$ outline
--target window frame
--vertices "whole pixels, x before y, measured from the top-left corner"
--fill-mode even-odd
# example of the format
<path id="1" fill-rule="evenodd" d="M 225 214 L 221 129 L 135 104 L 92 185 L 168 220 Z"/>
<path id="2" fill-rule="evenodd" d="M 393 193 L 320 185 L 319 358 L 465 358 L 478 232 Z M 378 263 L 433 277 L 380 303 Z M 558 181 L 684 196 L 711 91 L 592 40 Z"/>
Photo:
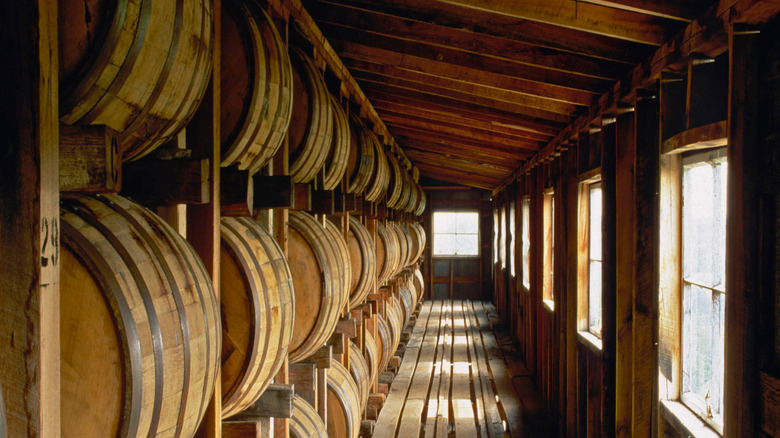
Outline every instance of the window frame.
<path id="1" fill-rule="evenodd" d="M 521 286 L 527 294 L 530 293 L 530 277 L 532 261 L 531 252 L 531 245 L 532 247 L 530 220 L 531 214 L 531 200 L 530 195 L 523 195 L 521 198 L 521 217 L 520 221 L 521 225 L 521 250 L 520 254 L 521 270 Z"/>
<path id="2" fill-rule="evenodd" d="M 600 170 L 595 168 L 595 172 L 590 172 L 581 176 L 578 186 L 578 200 L 577 269 L 577 330 L 583 333 L 587 333 L 600 341 L 602 336 L 602 331 L 595 331 L 590 323 L 591 299 L 591 287 L 590 270 L 593 260 L 591 256 L 591 239 L 592 235 L 591 218 L 591 191 L 595 185 L 601 187 L 602 181 Z M 603 322 L 603 307 L 600 315 Z M 603 279 L 601 285 L 603 289 Z"/>
<path id="3" fill-rule="evenodd" d="M 465 209 L 467 210 L 438 210 L 431 213 L 431 229 L 432 239 L 431 254 L 432 258 L 437 259 L 466 258 L 479 258 L 482 256 L 481 241 L 481 218 L 479 210 Z M 476 233 L 463 233 L 464 235 L 468 234 L 469 235 L 476 234 L 477 240 L 477 254 L 435 254 L 437 232 L 435 232 L 435 215 L 438 213 L 456 213 L 454 214 L 471 213 L 476 214 L 477 220 Z M 437 233 L 440 234 L 451 234 L 449 233 Z"/>
<path id="4" fill-rule="evenodd" d="M 554 311 L 554 305 L 555 297 L 554 288 L 555 236 L 554 213 L 555 195 L 554 188 L 550 187 L 544 189 L 542 199 L 542 286 L 542 301 L 549 310 Z"/>

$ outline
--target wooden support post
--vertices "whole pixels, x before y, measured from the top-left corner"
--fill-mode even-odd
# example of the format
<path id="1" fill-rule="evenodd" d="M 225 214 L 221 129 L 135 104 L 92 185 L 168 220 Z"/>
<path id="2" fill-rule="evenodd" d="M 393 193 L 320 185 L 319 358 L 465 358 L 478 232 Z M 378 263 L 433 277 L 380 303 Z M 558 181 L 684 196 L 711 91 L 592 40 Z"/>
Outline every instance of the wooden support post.
<path id="1" fill-rule="evenodd" d="M 577 269 L 578 241 L 577 237 L 578 209 L 578 190 L 577 149 L 564 152 L 563 157 L 563 194 L 565 198 L 563 215 L 565 219 L 564 224 L 566 236 L 566 268 L 565 272 L 566 292 L 565 298 L 567 302 L 564 319 L 564 337 L 566 341 L 565 360 L 566 377 L 565 392 L 565 411 L 561 414 L 566 418 L 562 423 L 561 436 L 575 436 L 577 429 L 577 358 L 578 300 L 578 286 Z"/>
<path id="2" fill-rule="evenodd" d="M 302 397 L 305 401 L 316 408 L 317 393 L 316 378 L 316 365 L 308 362 L 289 364 L 289 374 L 288 381 L 294 385 L 294 394 Z"/>
<path id="3" fill-rule="evenodd" d="M 237 419 L 231 418 L 222 423 L 222 434 L 223 438 L 261 438 L 269 436 L 271 425 L 271 419 L 266 417 L 256 417 L 252 418 L 247 418 Z"/>
<path id="4" fill-rule="evenodd" d="M 617 128 L 615 123 L 602 127 L 601 137 L 602 145 L 601 173 L 602 177 L 602 317 L 602 365 L 601 414 L 604 437 L 615 436 L 616 382 L 616 343 L 617 339 L 616 302 L 616 212 L 617 208 L 616 199 L 615 161 Z"/>
<path id="5" fill-rule="evenodd" d="M 87 125 L 77 126 L 60 125 L 59 138 L 59 187 L 61 192 L 103 193 L 115 193 L 119 191 L 121 186 L 121 173 L 122 165 L 118 150 L 117 139 L 117 133 L 108 127 L 100 125 L 96 126 Z"/>
<path id="6" fill-rule="evenodd" d="M 221 216 L 252 216 L 254 205 L 254 181 L 253 177 L 248 170 L 240 170 L 234 166 L 221 169 L 220 195 L 221 199 Z"/>
<path id="7" fill-rule="evenodd" d="M 311 194 L 311 209 L 313 213 L 331 215 L 336 213 L 335 191 L 323 190 L 313 190 Z"/>
<path id="8" fill-rule="evenodd" d="M 294 184 L 294 197 L 293 204 L 292 208 L 296 210 L 311 211 L 312 209 L 312 190 L 311 185 L 307 184 Z"/>
<path id="9" fill-rule="evenodd" d="M 635 229 L 633 234 L 635 254 L 632 258 L 636 269 L 634 273 L 633 327 L 634 331 L 633 346 L 633 366 L 632 377 L 633 399 L 632 434 L 637 437 L 656 436 L 658 401 L 658 278 L 659 250 L 658 244 L 659 222 L 659 111 L 658 98 L 639 95 L 635 107 L 635 117 L 634 196 L 636 216 Z"/>
<path id="10" fill-rule="evenodd" d="M 292 177 L 275 168 L 274 175 L 265 175 L 255 174 L 252 176 L 253 180 L 253 205 L 255 209 L 274 208 L 295 208 L 296 198 L 296 185 L 292 182 Z M 280 157 L 278 152 L 277 157 Z"/>
<path id="11" fill-rule="evenodd" d="M 0 260 L 0 378 L 6 403 L 8 436 L 60 436 L 60 388 L 59 193 L 59 148 L 57 14 L 56 1 L 0 2 L 0 28 L 3 34 L 3 52 L 9 61 L 0 71 L 0 103 L 4 109 L 0 125 L 5 140 L 0 176 L 0 245 L 4 255 Z"/>
<path id="12" fill-rule="evenodd" d="M 271 383 L 256 402 L 250 406 L 244 411 L 232 418 L 241 419 L 259 417 L 288 418 L 292 418 L 294 393 L 292 384 L 287 384 Z"/>
<path id="13" fill-rule="evenodd" d="M 734 24 L 729 30 L 730 77 L 729 98 L 728 184 L 726 238 L 726 262 L 725 333 L 724 414 L 724 437 L 746 437 L 757 436 L 756 421 L 759 365 L 756 339 L 760 336 L 758 329 L 758 306 L 761 287 L 760 265 L 756 261 L 760 253 L 761 236 L 760 229 L 761 202 L 758 182 L 764 156 L 759 136 L 760 107 L 758 97 L 762 91 L 759 85 L 759 35 L 754 32 L 746 32 L 742 25 Z"/>
<path id="14" fill-rule="evenodd" d="M 209 203 L 200 205 L 194 205 L 187 209 L 187 231 L 188 239 L 200 257 L 212 280 L 212 285 L 218 299 L 220 295 L 220 168 L 221 157 L 220 110 L 221 95 L 220 91 L 221 51 L 221 0 L 211 0 L 213 5 L 214 21 L 214 34 L 212 60 L 212 73 L 210 83 L 199 108 L 187 128 L 187 142 L 193 151 L 193 159 L 209 159 L 210 167 L 210 176 L 208 185 Z M 207 438 L 220 438 L 222 432 L 221 415 L 221 379 L 217 377 L 213 394 L 210 402 L 196 436 Z M 218 366 L 217 376 L 221 375 Z"/>

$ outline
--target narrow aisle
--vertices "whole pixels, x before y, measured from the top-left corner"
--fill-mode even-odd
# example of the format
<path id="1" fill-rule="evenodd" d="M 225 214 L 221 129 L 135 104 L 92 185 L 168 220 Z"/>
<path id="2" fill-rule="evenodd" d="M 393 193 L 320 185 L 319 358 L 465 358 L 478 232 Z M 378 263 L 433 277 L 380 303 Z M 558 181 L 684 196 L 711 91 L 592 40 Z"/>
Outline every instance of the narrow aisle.
<path id="1" fill-rule="evenodd" d="M 490 303 L 452 300 L 424 301 L 405 348 L 404 355 L 377 421 L 373 438 L 444 437 L 499 437 L 546 436 L 540 399 L 533 386 L 531 377 L 514 351 Z"/>

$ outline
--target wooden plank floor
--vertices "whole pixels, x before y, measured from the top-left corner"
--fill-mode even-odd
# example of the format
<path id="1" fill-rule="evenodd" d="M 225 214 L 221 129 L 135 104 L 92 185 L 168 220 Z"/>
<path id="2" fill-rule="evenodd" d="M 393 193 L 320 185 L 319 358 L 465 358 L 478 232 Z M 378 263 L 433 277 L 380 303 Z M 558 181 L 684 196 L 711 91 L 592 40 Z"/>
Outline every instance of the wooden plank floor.
<path id="1" fill-rule="evenodd" d="M 450 437 L 531 437 L 550 436 L 539 397 L 534 387 L 532 377 L 524 366 L 490 303 L 453 300 L 425 301 L 406 345 L 404 356 L 376 423 L 373 438 Z"/>

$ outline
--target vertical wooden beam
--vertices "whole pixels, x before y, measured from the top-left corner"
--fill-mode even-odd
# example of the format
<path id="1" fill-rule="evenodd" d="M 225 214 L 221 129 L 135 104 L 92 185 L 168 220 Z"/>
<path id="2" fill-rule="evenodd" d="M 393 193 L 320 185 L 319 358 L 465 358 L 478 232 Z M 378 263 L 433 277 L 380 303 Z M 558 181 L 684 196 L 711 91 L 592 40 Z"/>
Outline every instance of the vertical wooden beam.
<path id="1" fill-rule="evenodd" d="M 601 169 L 602 179 L 602 356 L 602 385 L 601 396 L 603 437 L 615 436 L 615 427 L 616 388 L 615 384 L 616 370 L 616 345 L 617 335 L 616 312 L 616 211 L 617 207 L 616 200 L 615 159 L 617 130 L 615 122 L 603 127 L 601 135 L 602 147 Z"/>
<path id="2" fill-rule="evenodd" d="M 658 318 L 659 212 L 659 107 L 657 98 L 639 96 L 636 101 L 634 118 L 635 126 L 634 190 L 636 217 L 636 228 L 634 233 L 635 267 L 633 326 L 633 397 L 632 406 L 633 412 L 631 433 L 636 437 L 648 438 L 655 435 L 658 404 Z"/>
<path id="3" fill-rule="evenodd" d="M 757 394 L 759 365 L 757 352 L 758 322 L 758 300 L 760 289 L 759 264 L 754 260 L 760 253 L 760 219 L 761 205 L 758 185 L 762 159 L 759 135 L 760 111 L 758 97 L 761 92 L 759 85 L 759 34 L 734 23 L 729 30 L 730 75 L 729 86 L 728 192 L 726 242 L 726 309 L 724 407 L 724 435 L 731 437 L 747 437 L 756 435 Z"/>
<path id="4" fill-rule="evenodd" d="M 221 96 L 220 92 L 221 28 L 221 0 L 211 0 L 213 5 L 214 23 L 214 37 L 212 59 L 212 71 L 211 80 L 199 108 L 187 128 L 187 143 L 193 151 L 193 158 L 210 160 L 211 177 L 209 183 L 210 203 L 190 206 L 187 210 L 187 230 L 188 240 L 200 257 L 211 277 L 214 290 L 219 299 L 220 293 L 220 166 L 221 159 L 220 110 Z M 198 431 L 198 437 L 219 438 L 222 432 L 221 421 L 221 379 L 217 377 L 211 401 Z"/>
<path id="5" fill-rule="evenodd" d="M 563 173 L 564 177 L 563 190 L 565 198 L 563 215 L 565 219 L 562 225 L 565 229 L 566 239 L 565 252 L 566 256 L 565 271 L 566 293 L 565 327 L 564 336 L 566 340 L 565 349 L 565 371 L 566 377 L 565 390 L 565 408 L 562 414 L 565 418 L 560 436 L 574 437 L 577 433 L 577 371 L 578 287 L 577 267 L 578 259 L 578 190 L 577 149 L 572 149 L 563 154 Z"/>
<path id="6" fill-rule="evenodd" d="M 633 327 L 635 252 L 635 234 L 637 215 L 635 204 L 634 182 L 635 166 L 634 112 L 627 112 L 617 116 L 617 139 L 614 150 L 615 156 L 615 204 L 627 207 L 615 211 L 616 289 L 615 307 L 616 311 L 616 357 L 615 372 L 616 378 L 615 435 L 619 437 L 632 437 L 632 417 Z"/>
<path id="7" fill-rule="evenodd" d="M 0 122 L 4 143 L 0 157 L 0 250 L 0 324 L 0 381 L 3 387 L 9 436 L 60 436 L 59 237 L 59 151 L 57 2 L 41 0 L 19 2 L 10 1 L 0 3 L 0 32 L 3 54 L 9 61 L 0 71 L 0 103 L 4 109 Z"/>

